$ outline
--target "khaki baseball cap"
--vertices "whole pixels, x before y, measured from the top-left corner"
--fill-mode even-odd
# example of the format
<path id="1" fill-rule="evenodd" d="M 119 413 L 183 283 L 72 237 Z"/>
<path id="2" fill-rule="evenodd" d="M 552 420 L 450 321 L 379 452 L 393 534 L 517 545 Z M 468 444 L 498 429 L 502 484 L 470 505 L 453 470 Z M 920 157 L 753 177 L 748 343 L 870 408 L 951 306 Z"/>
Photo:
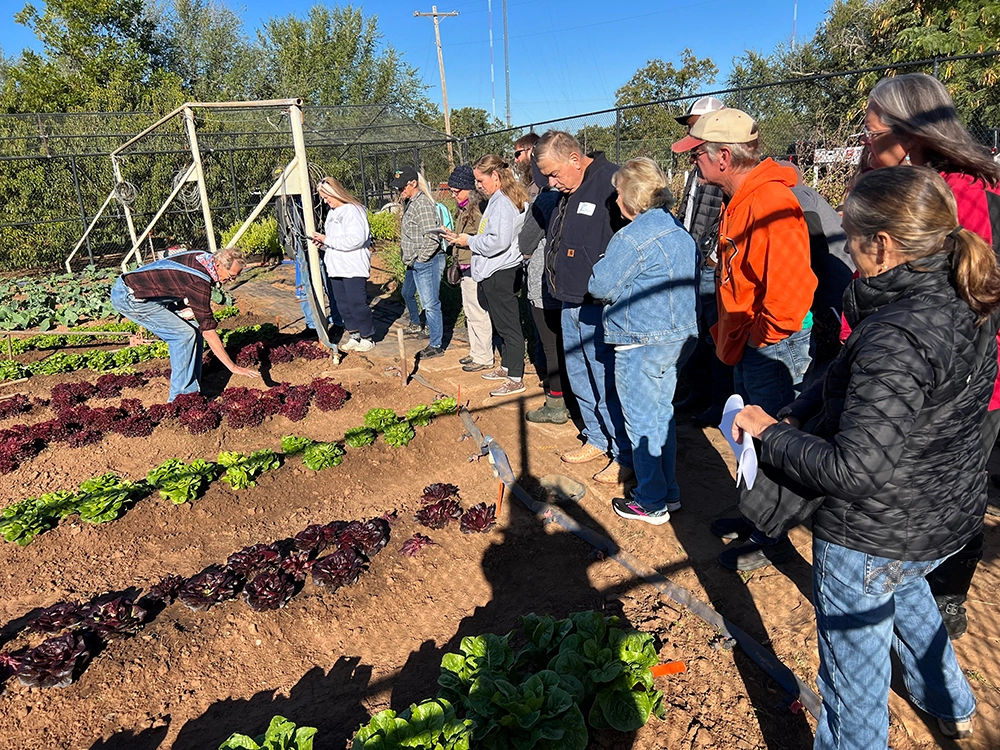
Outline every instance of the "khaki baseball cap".
<path id="1" fill-rule="evenodd" d="M 721 143 L 746 143 L 756 141 L 759 136 L 755 121 L 746 113 L 737 109 L 726 108 L 700 117 L 690 130 L 689 134 L 674 143 L 671 148 L 674 153 L 684 153 L 706 142 Z"/>

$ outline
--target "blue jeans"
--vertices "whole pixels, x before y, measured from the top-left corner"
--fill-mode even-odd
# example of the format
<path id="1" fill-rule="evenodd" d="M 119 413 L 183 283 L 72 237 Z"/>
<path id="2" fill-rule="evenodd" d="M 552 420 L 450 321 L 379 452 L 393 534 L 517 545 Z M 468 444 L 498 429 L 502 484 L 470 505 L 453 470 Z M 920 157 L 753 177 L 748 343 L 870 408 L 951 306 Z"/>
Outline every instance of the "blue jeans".
<path id="1" fill-rule="evenodd" d="M 566 372 L 571 390 L 577 402 L 584 424 L 583 435 L 585 442 L 605 451 L 610 449 L 613 457 L 621 466 L 632 468 L 632 449 L 626 430 L 620 402 L 614 380 L 615 368 L 615 348 L 605 343 L 603 337 L 602 308 L 595 304 L 562 303 L 562 340 L 564 351 Z"/>
<path id="2" fill-rule="evenodd" d="M 309 329 L 316 329 L 315 322 L 307 296 L 307 286 L 311 283 L 307 262 L 303 253 L 298 253 L 295 261 L 296 279 L 296 297 L 300 302 L 305 325 Z M 324 269 L 323 274 L 325 288 L 330 308 L 330 314 L 327 321 L 334 325 L 343 326 L 344 322 L 337 307 L 330 285 L 329 279 Z"/>
<path id="3" fill-rule="evenodd" d="M 645 345 L 637 348 L 615 351 L 615 379 L 624 417 L 625 428 L 632 447 L 633 465 L 637 484 L 632 499 L 648 511 L 659 511 L 679 501 L 680 489 L 675 477 L 676 457 L 676 434 L 673 401 L 678 371 L 693 350 L 695 338 L 685 341 L 663 344 Z"/>
<path id="4" fill-rule="evenodd" d="M 420 325 L 420 321 L 419 308 L 416 295 L 417 291 L 414 268 L 406 268 L 405 275 L 401 290 L 401 294 L 407 310 L 411 325 Z"/>
<path id="5" fill-rule="evenodd" d="M 171 369 L 169 401 L 173 401 L 178 395 L 199 392 L 202 366 L 203 338 L 198 323 L 185 321 L 165 306 L 164 302 L 137 300 L 129 287 L 119 278 L 111 290 L 111 301 L 117 311 L 137 324 L 149 330 L 168 344 Z"/>
<path id="6" fill-rule="evenodd" d="M 811 327 L 795 333 L 780 342 L 759 348 L 746 346 L 742 360 L 734 366 L 734 385 L 736 390 L 744 399 L 746 403 L 759 406 L 773 417 L 780 409 L 793 401 L 801 390 L 802 381 L 811 361 L 809 352 L 811 332 Z"/>
<path id="7" fill-rule="evenodd" d="M 814 750 L 874 750 L 887 747 L 889 723 L 888 702 L 891 675 L 890 650 L 895 650 L 901 664 L 904 682 L 913 703 L 929 714 L 949 722 L 970 720 L 976 707 L 975 698 L 960 667 L 925 576 L 943 561 L 905 562 L 873 556 L 814 538 L 813 587 L 817 623 L 820 664 L 818 684 L 823 700 L 814 746 Z"/>
<path id="8" fill-rule="evenodd" d="M 416 290 L 425 313 L 431 347 L 440 348 L 443 340 L 443 318 L 439 295 L 441 282 L 444 272 L 446 259 L 445 254 L 440 252 L 426 262 L 415 261 L 413 268 Z"/>

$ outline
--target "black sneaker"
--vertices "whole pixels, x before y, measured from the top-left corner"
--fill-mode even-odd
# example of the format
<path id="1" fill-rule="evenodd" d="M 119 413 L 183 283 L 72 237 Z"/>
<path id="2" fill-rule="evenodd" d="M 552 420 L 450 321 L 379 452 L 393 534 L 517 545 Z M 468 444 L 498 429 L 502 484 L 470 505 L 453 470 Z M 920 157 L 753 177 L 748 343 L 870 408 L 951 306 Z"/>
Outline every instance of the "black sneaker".
<path id="1" fill-rule="evenodd" d="M 615 513 L 621 517 L 631 520 L 639 520 L 654 525 L 661 525 L 669 522 L 670 518 L 670 513 L 666 508 L 656 511 L 646 510 L 639 504 L 624 498 L 614 498 L 612 503 Z"/>
<path id="2" fill-rule="evenodd" d="M 944 624 L 951 640 L 958 640 L 966 633 L 968 625 L 967 611 L 962 601 L 955 601 L 960 597 L 946 596 L 937 596 L 935 598 Z"/>
<path id="3" fill-rule="evenodd" d="M 434 358 L 443 356 L 445 354 L 445 350 L 440 347 L 428 346 L 418 352 L 418 356 L 421 360 Z"/>
<path id="4" fill-rule="evenodd" d="M 713 534 L 722 539 L 744 541 L 750 537 L 754 530 L 753 525 L 743 517 L 725 518 L 717 519 L 711 523 L 710 529 Z"/>
<path id="5" fill-rule="evenodd" d="M 790 560 L 796 554 L 795 549 L 791 542 L 787 538 L 779 542 L 769 545 L 765 545 L 754 542 L 747 542 L 739 546 L 731 547 L 720 554 L 718 558 L 719 564 L 730 570 L 745 571 L 750 571 Z"/>

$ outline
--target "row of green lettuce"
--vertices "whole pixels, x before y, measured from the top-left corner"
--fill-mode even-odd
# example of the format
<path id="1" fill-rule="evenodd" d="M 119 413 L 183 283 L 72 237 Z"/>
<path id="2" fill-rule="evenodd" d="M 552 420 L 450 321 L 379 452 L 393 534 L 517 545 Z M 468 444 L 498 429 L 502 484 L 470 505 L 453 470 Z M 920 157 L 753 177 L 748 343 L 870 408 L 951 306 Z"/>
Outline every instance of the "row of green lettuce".
<path id="1" fill-rule="evenodd" d="M 48 357 L 26 364 L 10 359 L 0 360 L 0 381 L 18 380 L 38 375 L 62 374 L 85 370 L 103 373 L 122 369 L 155 359 L 166 359 L 169 355 L 168 346 L 164 341 L 125 347 L 117 350 L 97 349 L 80 352 L 69 352 L 57 351 Z M 241 346 L 246 343 L 273 339 L 279 334 L 275 324 L 267 323 L 219 330 L 224 346 Z M 82 334 L 61 335 L 45 337 L 70 339 Z"/>
<path id="2" fill-rule="evenodd" d="M 178 458 L 169 459 L 150 471 L 144 479 L 133 482 L 110 472 L 82 481 L 77 491 L 59 490 L 15 502 L 0 512 L 0 533 L 6 541 L 26 546 L 40 534 L 53 528 L 64 518 L 74 514 L 87 523 L 100 524 L 118 519 L 137 502 L 155 491 L 175 504 L 182 504 L 196 499 L 204 493 L 212 482 L 221 479 L 237 491 L 253 487 L 261 474 L 279 467 L 286 456 L 301 455 L 303 465 L 316 472 L 342 464 L 346 449 L 338 442 L 326 442 L 290 435 L 282 438 L 282 455 L 266 448 L 247 454 L 228 451 L 220 451 L 216 463 L 197 458 L 189 464 Z M 367 412 L 363 425 L 346 431 L 343 442 L 347 447 L 357 448 L 373 444 L 380 433 L 388 446 L 405 447 L 415 435 L 414 426 L 426 426 L 434 417 L 456 411 L 457 401 L 453 398 L 440 398 L 429 405 L 419 405 L 400 417 L 391 409 L 377 408 Z"/>

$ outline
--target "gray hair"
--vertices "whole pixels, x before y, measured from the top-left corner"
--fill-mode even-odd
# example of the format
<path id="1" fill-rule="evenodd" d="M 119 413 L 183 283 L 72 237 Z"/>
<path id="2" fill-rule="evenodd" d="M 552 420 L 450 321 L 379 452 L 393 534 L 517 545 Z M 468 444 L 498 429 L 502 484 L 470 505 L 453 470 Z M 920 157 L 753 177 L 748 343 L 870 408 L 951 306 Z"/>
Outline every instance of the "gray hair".
<path id="1" fill-rule="evenodd" d="M 722 148 L 728 149 L 732 156 L 731 164 L 738 171 L 749 171 L 758 165 L 761 161 L 760 152 L 760 137 L 755 140 L 744 143 L 735 143 L 731 144 L 710 142 L 705 143 L 706 153 L 713 159 L 718 155 Z"/>
<path id="2" fill-rule="evenodd" d="M 577 139 L 566 131 L 548 130 L 537 142 L 534 147 L 534 155 L 536 160 L 549 159 L 565 163 L 574 152 L 585 157 L 584 149 Z"/>
<path id="3" fill-rule="evenodd" d="M 234 266 L 238 266 L 242 270 L 247 264 L 246 257 L 242 250 L 236 247 L 225 247 L 212 255 L 214 265 L 230 271 Z"/>
<path id="4" fill-rule="evenodd" d="M 960 172 L 972 175 L 994 186 L 1000 181 L 1000 168 L 992 159 L 984 147 L 976 143 L 959 119 L 955 106 L 945 86 L 934 77 L 921 73 L 913 73 L 881 79 L 869 94 L 869 103 L 875 105 L 879 116 L 897 136 L 914 143 L 923 149 L 927 165 L 939 171 Z"/>

